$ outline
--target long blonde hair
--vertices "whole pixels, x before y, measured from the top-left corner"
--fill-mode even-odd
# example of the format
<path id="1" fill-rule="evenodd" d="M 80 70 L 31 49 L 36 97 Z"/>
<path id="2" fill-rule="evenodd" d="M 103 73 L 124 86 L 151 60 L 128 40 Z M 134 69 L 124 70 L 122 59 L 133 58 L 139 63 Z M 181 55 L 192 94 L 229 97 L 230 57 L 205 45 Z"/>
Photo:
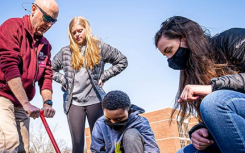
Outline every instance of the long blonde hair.
<path id="1" fill-rule="evenodd" d="M 98 65 L 101 58 L 99 50 L 99 42 L 101 41 L 93 37 L 89 22 L 83 17 L 74 17 L 70 22 L 68 32 L 70 43 L 70 47 L 72 52 L 72 56 L 71 67 L 75 68 L 74 69 L 78 70 L 82 67 L 88 66 L 90 69 L 93 69 L 95 65 Z M 86 38 L 86 42 L 85 59 L 80 51 L 79 46 L 73 39 L 71 29 L 72 31 L 72 27 L 76 24 L 78 24 L 84 27 Z"/>

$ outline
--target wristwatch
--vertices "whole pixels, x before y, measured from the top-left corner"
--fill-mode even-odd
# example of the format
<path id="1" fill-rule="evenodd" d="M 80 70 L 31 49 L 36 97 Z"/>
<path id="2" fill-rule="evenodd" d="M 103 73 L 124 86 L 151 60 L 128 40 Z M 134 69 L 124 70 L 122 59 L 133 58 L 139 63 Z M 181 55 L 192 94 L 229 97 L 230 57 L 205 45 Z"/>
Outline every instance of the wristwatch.
<path id="1" fill-rule="evenodd" d="M 50 100 L 46 100 L 45 102 L 44 100 L 44 104 L 47 104 L 52 106 L 53 104 L 54 103 Z"/>

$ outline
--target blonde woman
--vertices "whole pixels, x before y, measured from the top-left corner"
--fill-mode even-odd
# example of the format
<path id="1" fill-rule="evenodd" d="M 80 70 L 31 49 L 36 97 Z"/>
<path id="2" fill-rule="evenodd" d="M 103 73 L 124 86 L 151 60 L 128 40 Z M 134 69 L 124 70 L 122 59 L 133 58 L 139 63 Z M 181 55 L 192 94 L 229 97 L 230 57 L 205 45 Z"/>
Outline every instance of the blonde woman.
<path id="1" fill-rule="evenodd" d="M 62 48 L 60 52 L 57 53 L 52 61 L 53 79 L 54 80 L 62 85 L 65 92 L 63 96 L 64 100 L 63 101 L 64 111 L 67 115 L 68 122 L 71 134 L 73 146 L 73 153 L 83 152 L 84 144 L 84 137 L 85 119 L 87 115 L 91 133 L 96 120 L 103 115 L 101 104 L 101 102 L 105 94 L 104 90 L 102 88 L 103 83 L 124 70 L 128 65 L 126 57 L 121 52 L 107 44 L 93 37 L 89 23 L 84 17 L 75 17 L 70 22 L 68 31 L 70 43 L 70 45 Z M 111 63 L 112 65 L 109 69 L 104 71 L 104 67 L 105 63 Z M 58 72 L 63 68 L 64 74 Z"/>

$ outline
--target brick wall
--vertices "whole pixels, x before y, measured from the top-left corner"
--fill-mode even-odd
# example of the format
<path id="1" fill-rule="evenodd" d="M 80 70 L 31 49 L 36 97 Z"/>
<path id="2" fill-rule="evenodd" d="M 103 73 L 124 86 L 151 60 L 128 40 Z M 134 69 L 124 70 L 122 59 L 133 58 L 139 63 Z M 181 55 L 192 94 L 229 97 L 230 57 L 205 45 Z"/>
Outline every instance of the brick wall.
<path id="1" fill-rule="evenodd" d="M 164 109 L 158 110 L 142 114 L 142 116 L 146 117 L 149 121 L 152 129 L 155 135 L 155 138 L 158 145 L 162 153 L 176 153 L 181 147 L 181 139 L 182 141 L 182 146 L 184 146 L 191 142 L 190 141 L 187 134 L 189 130 L 192 127 L 198 123 L 197 119 L 193 117 L 192 117 L 185 121 L 185 122 L 187 126 L 182 125 L 182 127 L 178 127 L 176 120 L 173 120 L 173 121 L 170 126 L 169 118 L 172 111 L 172 108 L 166 108 Z M 87 149 L 89 153 L 90 151 L 91 137 L 89 128 L 86 128 L 85 130 Z M 182 134 L 179 133 L 183 130 Z"/>

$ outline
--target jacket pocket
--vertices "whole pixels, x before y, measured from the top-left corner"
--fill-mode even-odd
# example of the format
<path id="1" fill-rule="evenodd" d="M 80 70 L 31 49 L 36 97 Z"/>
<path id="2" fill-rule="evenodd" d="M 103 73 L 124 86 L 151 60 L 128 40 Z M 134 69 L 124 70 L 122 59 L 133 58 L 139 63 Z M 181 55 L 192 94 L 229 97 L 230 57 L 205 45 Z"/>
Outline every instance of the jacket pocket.
<path id="1" fill-rule="evenodd" d="M 101 100 L 103 100 L 106 94 L 106 93 L 103 89 L 103 88 L 98 86 L 97 83 L 97 82 L 95 79 L 94 82 L 96 89 L 94 90 L 97 90 L 99 94 L 99 95 L 101 98 Z"/>
<path id="2" fill-rule="evenodd" d="M 65 90 L 64 94 L 63 95 L 63 101 L 65 105 L 65 102 L 68 97 L 68 90 Z"/>

